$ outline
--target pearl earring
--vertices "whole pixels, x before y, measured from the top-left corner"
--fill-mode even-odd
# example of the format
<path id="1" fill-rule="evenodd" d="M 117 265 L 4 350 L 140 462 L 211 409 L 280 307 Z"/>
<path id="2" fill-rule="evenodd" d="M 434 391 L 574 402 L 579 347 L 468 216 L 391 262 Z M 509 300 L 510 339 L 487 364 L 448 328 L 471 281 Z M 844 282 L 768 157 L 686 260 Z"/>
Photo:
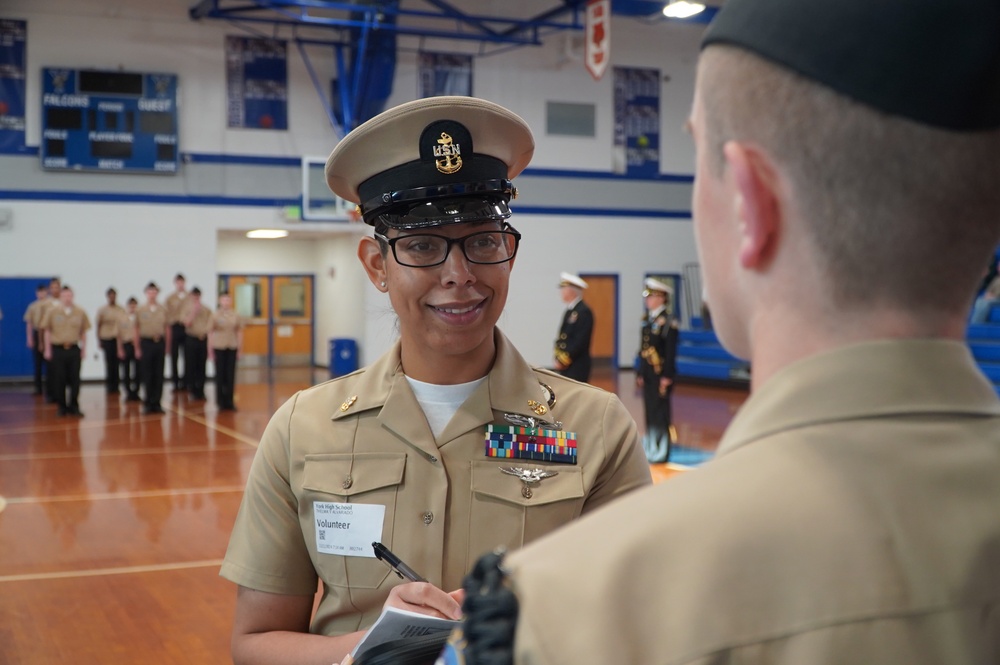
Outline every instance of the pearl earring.
<path id="1" fill-rule="evenodd" d="M 382 288 L 386 288 L 387 285 L 385 281 L 381 281 L 380 283 L 380 287 Z"/>

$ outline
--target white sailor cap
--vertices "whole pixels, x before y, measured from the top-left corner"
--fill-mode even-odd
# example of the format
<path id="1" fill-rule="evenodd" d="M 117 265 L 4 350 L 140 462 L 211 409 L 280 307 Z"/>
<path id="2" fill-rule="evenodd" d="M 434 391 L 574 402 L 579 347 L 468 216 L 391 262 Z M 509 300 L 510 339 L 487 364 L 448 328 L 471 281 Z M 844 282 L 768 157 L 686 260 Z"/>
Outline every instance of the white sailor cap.
<path id="1" fill-rule="evenodd" d="M 573 286 L 582 289 L 588 288 L 588 283 L 578 276 L 567 272 L 561 272 L 560 277 L 559 286 Z"/>
<path id="2" fill-rule="evenodd" d="M 534 152 L 534 140 L 529 127 L 518 115 L 495 103 L 476 98 L 456 96 L 441 96 L 412 101 L 388 110 L 357 127 L 340 141 L 328 158 L 325 171 L 329 188 L 339 196 L 358 205 L 363 219 L 367 224 L 402 229 L 422 228 L 462 222 L 508 219 L 511 213 L 507 203 L 517 195 L 512 181 L 528 164 Z"/>
<path id="3" fill-rule="evenodd" d="M 646 278 L 644 281 L 644 289 L 642 293 L 644 297 L 655 294 L 660 294 L 668 298 L 672 297 L 673 293 L 673 288 L 664 282 L 653 278 Z"/>

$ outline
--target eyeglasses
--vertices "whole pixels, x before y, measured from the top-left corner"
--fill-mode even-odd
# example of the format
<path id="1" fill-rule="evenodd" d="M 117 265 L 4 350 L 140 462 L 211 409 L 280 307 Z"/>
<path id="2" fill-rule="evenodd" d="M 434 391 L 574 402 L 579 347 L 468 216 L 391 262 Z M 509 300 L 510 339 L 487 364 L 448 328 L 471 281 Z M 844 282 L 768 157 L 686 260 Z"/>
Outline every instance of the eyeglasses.
<path id="1" fill-rule="evenodd" d="M 476 232 L 459 238 L 452 238 L 435 234 L 420 234 L 406 235 L 390 238 L 378 233 L 374 234 L 376 238 L 388 244 L 391 248 L 395 259 L 400 265 L 421 268 L 437 266 L 445 262 L 453 244 L 457 244 L 461 249 L 465 257 L 470 263 L 487 265 L 507 262 L 514 258 L 522 235 L 509 225 L 502 230 Z"/>

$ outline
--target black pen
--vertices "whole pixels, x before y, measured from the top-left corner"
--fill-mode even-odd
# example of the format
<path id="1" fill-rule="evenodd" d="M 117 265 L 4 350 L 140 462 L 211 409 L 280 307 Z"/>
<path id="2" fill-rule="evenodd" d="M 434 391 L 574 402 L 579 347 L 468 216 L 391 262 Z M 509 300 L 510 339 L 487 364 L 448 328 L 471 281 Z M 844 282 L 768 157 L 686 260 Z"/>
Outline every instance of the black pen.
<path id="1" fill-rule="evenodd" d="M 379 542 L 373 542 L 372 545 L 376 558 L 387 563 L 402 580 L 404 578 L 414 582 L 427 582 L 427 580 L 418 574 L 383 545 Z"/>

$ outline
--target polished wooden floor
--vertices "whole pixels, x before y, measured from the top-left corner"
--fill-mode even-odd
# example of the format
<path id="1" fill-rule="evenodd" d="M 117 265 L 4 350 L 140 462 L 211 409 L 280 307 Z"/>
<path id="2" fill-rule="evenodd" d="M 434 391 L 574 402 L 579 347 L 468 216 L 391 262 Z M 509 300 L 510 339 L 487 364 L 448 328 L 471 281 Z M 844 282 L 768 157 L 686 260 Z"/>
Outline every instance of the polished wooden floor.
<path id="1" fill-rule="evenodd" d="M 236 413 L 216 410 L 210 385 L 208 403 L 187 402 L 185 394 L 165 392 L 166 415 L 142 415 L 138 403 L 125 403 L 106 395 L 102 384 L 85 384 L 79 399 L 84 418 L 61 418 L 26 386 L 0 387 L 0 665 L 216 664 L 230 662 L 228 640 L 236 589 L 217 575 L 257 441 L 274 409 L 297 390 L 327 378 L 324 371 L 306 369 L 240 370 Z M 674 420 L 681 443 L 713 451 L 726 424 L 747 395 L 744 390 L 679 385 L 674 394 Z M 643 408 L 633 386 L 631 372 L 595 378 L 594 383 L 617 392 L 639 423 Z M 657 482 L 684 470 L 670 465 L 652 465 Z"/>

